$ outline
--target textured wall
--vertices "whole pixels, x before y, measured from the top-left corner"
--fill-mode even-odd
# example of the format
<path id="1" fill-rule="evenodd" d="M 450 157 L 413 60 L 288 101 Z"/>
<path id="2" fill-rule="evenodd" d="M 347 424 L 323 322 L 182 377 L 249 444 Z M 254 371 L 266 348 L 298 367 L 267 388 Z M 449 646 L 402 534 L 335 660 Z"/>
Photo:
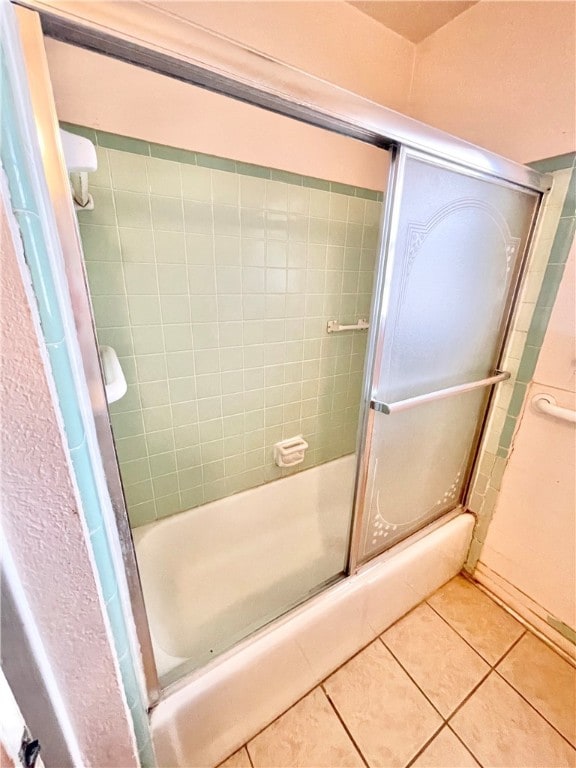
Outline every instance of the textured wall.
<path id="1" fill-rule="evenodd" d="M 131 521 L 136 526 L 286 475 L 273 462 L 273 443 L 302 433 L 311 446 L 302 470 L 355 450 L 366 333 L 326 334 L 326 322 L 332 318 L 348 323 L 369 315 L 381 202 L 376 192 L 234 163 L 223 158 L 210 158 L 113 136 L 89 133 L 98 144 L 99 170 L 90 179 L 96 209 L 79 213 L 88 276 L 99 340 L 116 349 L 130 386 L 127 395 L 110 408 Z M 151 150 L 158 156 L 139 154 Z"/>
<path id="2" fill-rule="evenodd" d="M 13 554 L 72 722 L 87 765 L 102 766 L 136 765 L 129 723 L 100 600 L 70 477 L 70 472 L 32 317 L 24 289 L 6 216 L 2 207 L 0 223 L 2 268 L 0 272 L 2 365 L 0 384 L 0 407 L 2 446 L 1 490 L 2 496 L 2 527 L 6 542 Z"/>

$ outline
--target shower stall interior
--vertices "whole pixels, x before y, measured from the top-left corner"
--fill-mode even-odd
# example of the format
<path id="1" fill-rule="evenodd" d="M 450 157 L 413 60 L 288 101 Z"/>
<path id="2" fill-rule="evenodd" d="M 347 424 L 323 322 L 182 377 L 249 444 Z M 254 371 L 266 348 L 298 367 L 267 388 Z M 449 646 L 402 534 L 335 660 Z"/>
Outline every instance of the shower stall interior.
<path id="1" fill-rule="evenodd" d="M 196 148 L 175 147 L 138 137 L 67 123 L 59 125 L 67 136 L 81 136 L 96 148 L 97 169 L 81 179 L 72 163 L 80 247 L 69 248 L 67 270 L 109 487 L 116 509 L 151 697 L 157 696 L 157 672 L 162 689 L 203 666 L 244 639 L 446 515 L 463 507 L 493 387 L 508 377 L 499 364 L 530 239 L 546 182 L 540 175 L 293 70 L 278 72 L 240 48 L 225 77 L 217 60 L 193 66 L 175 57 L 149 61 L 147 50 L 101 34 L 97 42 L 80 27 L 45 16 L 44 32 L 74 45 L 100 49 L 119 60 L 186 81 L 192 103 L 202 86 L 249 103 L 236 106 L 250 121 L 257 106 L 276 111 L 289 126 L 304 122 L 318 139 L 339 132 L 342 150 L 364 145 L 380 182 L 361 185 L 359 177 L 306 175 L 278 152 L 278 165 L 256 164 L 231 143 L 227 155 L 209 155 Z"/>

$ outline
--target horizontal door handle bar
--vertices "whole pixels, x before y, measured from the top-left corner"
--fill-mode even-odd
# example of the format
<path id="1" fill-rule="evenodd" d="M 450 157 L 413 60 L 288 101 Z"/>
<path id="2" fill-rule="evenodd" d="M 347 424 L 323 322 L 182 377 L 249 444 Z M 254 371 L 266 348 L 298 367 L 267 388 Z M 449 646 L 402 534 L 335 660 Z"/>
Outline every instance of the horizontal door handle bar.
<path id="1" fill-rule="evenodd" d="M 457 395 L 499 383 L 510 378 L 510 372 L 496 371 L 494 375 L 477 381 L 446 388 L 392 403 L 384 403 L 373 399 L 370 404 L 371 408 L 387 415 L 410 409 L 419 405 Z"/>

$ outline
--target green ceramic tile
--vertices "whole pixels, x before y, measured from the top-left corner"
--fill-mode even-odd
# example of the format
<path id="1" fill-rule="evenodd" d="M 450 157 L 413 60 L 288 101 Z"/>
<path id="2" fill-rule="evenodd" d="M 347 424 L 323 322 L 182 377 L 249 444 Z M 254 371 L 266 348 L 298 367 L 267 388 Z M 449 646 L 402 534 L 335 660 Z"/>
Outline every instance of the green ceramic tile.
<path id="1" fill-rule="evenodd" d="M 115 226 L 117 221 L 116 216 L 115 202 L 112 191 L 108 189 L 95 187 L 91 191 L 94 202 L 94 206 L 93 210 L 81 210 L 77 212 L 80 225 L 88 224 L 91 225 L 102 225 Z"/>
<path id="2" fill-rule="evenodd" d="M 169 495 L 160 498 L 156 498 L 156 507 L 157 517 L 160 519 L 182 511 L 181 499 L 179 493 Z"/>
<path id="3" fill-rule="evenodd" d="M 80 224 L 80 231 L 83 250 L 86 261 L 120 261 L 120 244 L 117 227 L 102 225 L 87 224 Z"/>
<path id="4" fill-rule="evenodd" d="M 185 402 L 193 400 L 196 398 L 196 391 L 194 377 L 190 376 L 176 379 L 171 379 L 168 383 L 170 395 L 170 399 L 173 404 Z"/>
<path id="5" fill-rule="evenodd" d="M 182 194 L 184 199 L 207 203 L 212 203 L 212 177 L 210 169 L 189 165 L 185 166 L 181 166 L 181 172 Z"/>
<path id="6" fill-rule="evenodd" d="M 164 496 L 168 496 L 178 490 L 179 486 L 178 480 L 178 476 L 174 471 L 174 473 L 157 476 L 152 479 L 152 485 L 154 494 L 156 498 Z"/>
<path id="7" fill-rule="evenodd" d="M 236 161 L 215 156 L 197 153 L 197 165 L 203 167 L 234 173 L 236 172 Z"/>
<path id="8" fill-rule="evenodd" d="M 116 209 L 117 220 L 120 227 L 150 229 L 152 228 L 152 222 L 150 208 L 150 197 L 146 194 L 122 191 L 114 191 L 114 201 Z"/>
<path id="9" fill-rule="evenodd" d="M 95 311 L 104 317 L 99 334 L 118 345 L 132 388 L 115 409 L 120 432 L 143 428 L 146 434 L 118 437 L 118 450 L 130 487 L 141 486 L 129 502 L 133 524 L 142 524 L 158 515 L 173 513 L 283 475 L 264 454 L 263 445 L 306 429 L 314 443 L 304 468 L 353 450 L 365 343 L 356 348 L 351 340 L 338 339 L 331 349 L 324 345 L 326 312 L 353 314 L 369 300 L 375 255 L 372 248 L 350 248 L 375 238 L 380 207 L 373 209 L 376 192 L 205 156 L 154 145 L 149 158 L 122 154 L 122 149 L 105 150 L 103 158 L 112 157 L 112 180 L 120 228 L 116 228 L 114 200 L 109 195 L 109 213 L 104 199 L 99 215 L 115 215 L 108 225 L 85 219 L 85 249 L 94 292 Z M 99 295 L 104 290 L 123 291 L 115 296 Z M 122 147 L 122 139 L 115 143 L 104 136 L 105 144 Z M 109 180 L 102 162 L 102 184 Z M 200 461 L 211 468 L 202 475 Z M 329 238 L 340 245 L 325 247 Z M 364 217 L 371 232 L 364 233 Z M 331 355 L 320 358 L 323 349 Z"/>
<path id="10" fill-rule="evenodd" d="M 167 381 L 156 381 L 154 382 L 144 382 L 139 384 L 140 398 L 142 408 L 150 408 L 155 406 L 168 405 L 170 401 L 169 390 Z"/>
<path id="11" fill-rule="evenodd" d="M 508 409 L 508 415 L 511 417 L 518 417 L 523 405 L 527 389 L 527 385 L 519 382 L 515 385 L 510 403 Z"/>
<path id="12" fill-rule="evenodd" d="M 270 179 L 298 186 L 303 186 L 303 178 L 301 175 L 290 172 L 279 170 L 271 169 L 270 175 Z"/>
<path id="13" fill-rule="evenodd" d="M 538 300 L 538 306 L 549 307 L 553 306 L 564 269 L 564 264 L 553 264 L 548 265 L 545 272 Z"/>
<path id="14" fill-rule="evenodd" d="M 148 185 L 148 191 L 153 195 L 159 195 L 173 197 L 180 197 L 182 192 L 181 183 L 180 164 L 157 158 L 156 157 L 147 158 L 146 162 Z"/>
<path id="15" fill-rule="evenodd" d="M 330 191 L 341 195 L 354 196 L 356 189 L 354 186 L 344 184 L 336 182 L 330 182 Z"/>
<path id="16" fill-rule="evenodd" d="M 166 352 L 181 352 L 193 349 L 192 332 L 190 324 L 175 324 L 165 326 L 164 331 L 164 336 Z"/>
<path id="17" fill-rule="evenodd" d="M 183 205 L 185 231 L 188 233 L 201 234 L 212 234 L 214 228 L 212 206 L 206 203 L 198 202 L 190 200 L 184 200 Z"/>
<path id="18" fill-rule="evenodd" d="M 141 407 L 141 403 L 138 388 L 136 384 L 129 385 L 126 393 L 121 399 L 110 405 L 110 412 L 113 414 L 122 412 L 139 410 Z"/>
<path id="19" fill-rule="evenodd" d="M 532 318 L 526 340 L 526 344 L 533 347 L 539 347 L 542 345 L 552 310 L 552 306 L 536 306 Z"/>
<path id="20" fill-rule="evenodd" d="M 168 296 L 160 296 L 160 306 L 162 322 L 166 324 L 190 322 L 190 300 L 188 296 L 178 296 L 170 295 Z"/>
<path id="21" fill-rule="evenodd" d="M 202 483 L 202 468 L 198 466 L 178 471 L 178 481 L 181 491 L 185 491 L 200 486 Z"/>
<path id="22" fill-rule="evenodd" d="M 499 439 L 499 447 L 506 449 L 510 447 L 512 439 L 516 425 L 516 418 L 511 416 L 507 416 L 505 422 L 502 432 Z"/>
<path id="23" fill-rule="evenodd" d="M 197 160 L 196 153 L 191 151 L 158 144 L 152 143 L 150 145 L 150 155 L 153 157 L 185 165 L 195 165 Z"/>
<path id="24" fill-rule="evenodd" d="M 173 428 L 172 415 L 171 407 L 168 405 L 164 405 L 143 409 L 142 415 L 144 426 L 146 433 L 169 429 Z"/>
<path id="25" fill-rule="evenodd" d="M 184 232 L 184 224 L 183 203 L 181 198 L 177 197 L 166 197 L 155 195 L 151 195 L 150 200 L 151 204 L 152 222 L 153 230 L 159 230 L 179 232 Z"/>
<path id="26" fill-rule="evenodd" d="M 123 267 L 124 276 L 126 288 L 126 292 L 129 297 L 145 295 L 152 295 L 158 293 L 158 284 L 157 271 L 154 264 L 138 263 L 126 263 Z"/>
<path id="27" fill-rule="evenodd" d="M 310 188 L 315 189 L 326 191 L 330 191 L 331 184 L 329 181 L 312 177 L 303 177 L 303 185 Z"/>
<path id="28" fill-rule="evenodd" d="M 172 429 L 162 430 L 162 431 L 147 433 L 146 438 L 147 450 L 150 457 L 154 455 L 170 452 L 175 450 L 174 439 L 174 433 Z"/>
<path id="29" fill-rule="evenodd" d="M 181 427 L 198 423 L 198 412 L 197 401 L 193 401 L 191 402 L 173 403 L 171 407 L 172 413 L 173 423 Z"/>
<path id="30" fill-rule="evenodd" d="M 154 237 L 151 229 L 138 229 L 121 227 L 118 229 L 122 258 L 123 262 L 146 263 L 150 263 L 154 262 Z"/>
<path id="31" fill-rule="evenodd" d="M 98 328 L 97 335 L 99 344 L 110 346 L 116 351 L 117 355 L 122 356 L 133 355 L 133 347 L 131 330 L 128 326 L 117 328 Z"/>
<path id="32" fill-rule="evenodd" d="M 143 433 L 144 431 L 143 421 L 141 412 L 137 411 L 138 412 L 133 412 L 114 414 L 112 417 L 112 422 L 115 437 L 122 438 L 135 436 Z"/>
<path id="33" fill-rule="evenodd" d="M 184 264 L 186 261 L 186 239 L 184 234 L 180 232 L 162 231 L 154 231 L 154 244 L 156 260 L 156 264 Z"/>
<path id="34" fill-rule="evenodd" d="M 154 326 L 134 326 L 132 329 L 132 335 L 135 355 L 145 355 L 155 353 L 160 353 L 164 352 L 164 339 L 162 325 Z"/>
<path id="35" fill-rule="evenodd" d="M 572 167 L 574 159 L 574 152 L 565 154 L 532 162 L 528 164 L 533 168 L 543 173 L 550 173 Z"/>
<path id="36" fill-rule="evenodd" d="M 149 459 L 150 468 L 154 477 L 156 477 L 170 473 L 175 472 L 176 468 L 176 455 L 175 450 L 171 452 L 163 453 L 152 456 Z"/>
<path id="37" fill-rule="evenodd" d="M 254 177 L 266 179 L 271 179 L 271 169 L 266 167 L 238 161 L 236 161 L 236 169 L 239 174 L 250 177 Z"/>
<path id="38" fill-rule="evenodd" d="M 204 503 L 205 500 L 204 495 L 204 489 L 201 485 L 195 488 L 187 490 L 182 490 L 180 495 L 183 509 L 191 509 Z"/>
<path id="39" fill-rule="evenodd" d="M 554 239 L 549 261 L 549 265 L 564 265 L 567 260 L 576 230 L 576 217 L 573 215 L 569 217 L 560 219 L 558 225 Z"/>
<path id="40" fill-rule="evenodd" d="M 142 155 L 125 152 L 121 152 L 110 149 L 108 152 L 108 158 L 110 170 L 111 184 L 114 190 L 120 190 L 143 193 L 148 193 L 148 181 L 146 165 L 146 159 Z"/>
<path id="41" fill-rule="evenodd" d="M 194 353 L 190 350 L 187 351 L 167 352 L 166 357 L 168 375 L 169 379 L 193 376 L 195 372 L 194 359 Z"/>
<path id="42" fill-rule="evenodd" d="M 165 297 L 173 295 L 181 295 L 187 293 L 187 288 L 188 274 L 186 265 L 158 265 L 157 269 L 158 289 L 161 296 Z"/>
<path id="43" fill-rule="evenodd" d="M 132 461 L 123 462 L 122 467 L 122 480 L 125 486 L 131 485 L 148 480 L 150 480 L 150 466 L 147 458 L 143 458 Z"/>
<path id="44" fill-rule="evenodd" d="M 132 325 L 156 325 L 161 322 L 160 303 L 158 296 L 142 295 L 137 295 L 128 297 L 129 312 Z"/>
<path id="45" fill-rule="evenodd" d="M 136 139 L 117 135 L 99 130 L 96 133 L 97 142 L 99 146 L 134 154 L 141 155 L 149 155 L 149 143 Z"/>
<path id="46" fill-rule="evenodd" d="M 156 519 L 156 508 L 153 500 L 139 504 L 131 505 L 128 511 L 131 527 L 134 528 L 152 522 Z"/>
<path id="47" fill-rule="evenodd" d="M 355 196 L 361 198 L 374 201 L 382 200 L 382 193 L 372 190 L 361 188 L 356 188 L 355 192 Z"/>
<path id="48" fill-rule="evenodd" d="M 529 383 L 531 380 L 535 369 L 539 354 L 541 348 L 526 346 L 524 349 L 517 376 L 517 380 L 522 383 Z"/>
<path id="49" fill-rule="evenodd" d="M 178 449 L 176 452 L 176 461 L 178 470 L 182 470 L 191 467 L 200 465 L 203 461 L 201 449 L 199 445 L 189 448 Z"/>
<path id="50" fill-rule="evenodd" d="M 128 310 L 128 305 L 125 296 L 93 296 L 92 301 L 93 308 L 97 327 L 103 328 L 127 326 L 130 324 Z"/>
<path id="51" fill-rule="evenodd" d="M 120 438 L 116 435 L 114 435 L 115 444 L 120 462 L 125 462 L 142 458 L 147 456 L 147 448 L 145 435 L 133 436 L 135 437 Z"/>
<path id="52" fill-rule="evenodd" d="M 100 262 L 89 262 L 86 266 L 91 296 L 112 295 L 124 295 L 124 281 L 122 267 L 120 263 Z"/>
<path id="53" fill-rule="evenodd" d="M 146 480 L 146 481 L 134 484 L 135 485 L 126 486 L 124 490 L 127 503 L 129 508 L 139 504 L 151 501 L 154 497 L 152 484 L 150 480 Z"/>

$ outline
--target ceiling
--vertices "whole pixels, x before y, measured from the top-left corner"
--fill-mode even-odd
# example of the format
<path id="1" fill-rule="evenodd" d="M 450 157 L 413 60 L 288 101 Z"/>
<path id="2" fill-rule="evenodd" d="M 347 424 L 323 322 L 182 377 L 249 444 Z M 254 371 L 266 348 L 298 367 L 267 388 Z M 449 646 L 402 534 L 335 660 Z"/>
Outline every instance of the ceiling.
<path id="1" fill-rule="evenodd" d="M 466 10 L 476 4 L 478 0 L 467 1 L 455 0 L 398 0 L 354 1 L 350 0 L 350 4 L 383 25 L 413 42 L 418 43 L 441 27 Z"/>

